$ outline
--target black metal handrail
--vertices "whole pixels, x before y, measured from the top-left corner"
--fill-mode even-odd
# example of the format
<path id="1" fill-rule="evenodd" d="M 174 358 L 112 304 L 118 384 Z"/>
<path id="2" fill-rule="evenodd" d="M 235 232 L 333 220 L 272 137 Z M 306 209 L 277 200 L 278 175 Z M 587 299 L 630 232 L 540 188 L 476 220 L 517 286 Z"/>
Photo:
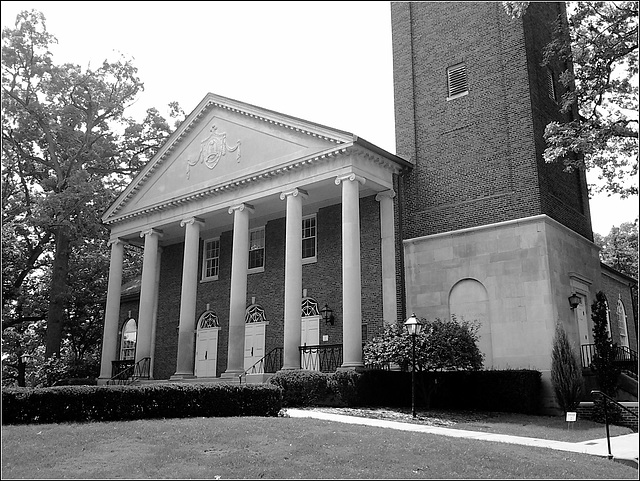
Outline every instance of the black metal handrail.
<path id="1" fill-rule="evenodd" d="M 242 383 L 242 376 L 246 377 L 247 374 L 251 374 L 274 373 L 281 369 L 283 364 L 283 347 L 275 347 L 264 356 L 238 376 L 240 384 Z"/>
<path id="2" fill-rule="evenodd" d="M 146 357 L 133 364 L 133 361 L 112 361 L 112 366 L 119 369 L 107 382 L 108 385 L 127 385 L 132 383 L 139 379 L 150 379 L 150 357 Z M 122 366 L 127 366 L 123 368 Z"/>
<path id="3" fill-rule="evenodd" d="M 616 346 L 616 354 L 614 360 L 622 365 L 626 369 L 637 375 L 638 356 L 637 352 L 625 346 Z M 590 367 L 596 354 L 595 344 L 585 344 L 581 346 L 581 359 L 582 367 L 586 368 Z"/>
<path id="4" fill-rule="evenodd" d="M 301 369 L 315 370 L 322 372 L 334 372 L 342 365 L 343 359 L 343 344 L 308 345 L 299 346 L 300 356 L 300 365 Z"/>
<path id="5" fill-rule="evenodd" d="M 603 400 L 603 407 L 605 422 L 606 433 L 608 449 L 608 458 L 611 459 L 613 458 L 611 451 L 610 438 L 609 426 L 607 410 L 607 402 L 611 402 L 615 404 L 619 407 L 625 410 L 634 416 L 638 421 L 638 415 L 632 411 L 621 404 L 617 401 L 601 391 L 597 390 L 592 390 L 590 395 L 594 396 L 599 394 Z"/>

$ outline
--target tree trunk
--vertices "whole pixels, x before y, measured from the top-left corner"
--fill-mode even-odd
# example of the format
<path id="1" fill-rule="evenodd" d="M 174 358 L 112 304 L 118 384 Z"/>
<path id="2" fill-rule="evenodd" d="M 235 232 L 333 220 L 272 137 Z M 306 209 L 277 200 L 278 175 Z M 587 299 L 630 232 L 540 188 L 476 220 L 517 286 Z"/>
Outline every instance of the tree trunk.
<path id="1" fill-rule="evenodd" d="M 53 355 L 59 355 L 61 345 L 66 302 L 68 286 L 68 279 L 70 248 L 70 243 L 68 234 L 63 227 L 59 227 L 56 232 L 55 237 L 55 257 L 53 261 L 48 315 L 47 320 L 46 342 L 45 357 L 49 358 Z"/>

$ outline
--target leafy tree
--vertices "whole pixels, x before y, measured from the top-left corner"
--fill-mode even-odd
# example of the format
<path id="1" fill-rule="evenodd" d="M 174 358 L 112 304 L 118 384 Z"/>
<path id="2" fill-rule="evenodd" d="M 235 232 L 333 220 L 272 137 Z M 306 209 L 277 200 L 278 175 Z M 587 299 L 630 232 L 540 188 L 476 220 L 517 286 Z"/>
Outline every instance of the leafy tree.
<path id="1" fill-rule="evenodd" d="M 551 379 L 556 400 L 559 406 L 565 413 L 575 411 L 580 402 L 580 396 L 582 388 L 582 381 L 581 366 L 576 354 L 561 323 L 557 322 L 552 350 Z"/>
<path id="2" fill-rule="evenodd" d="M 620 368 L 616 365 L 615 360 L 617 349 L 617 344 L 612 341 L 608 333 L 607 318 L 607 307 L 606 298 L 603 291 L 596 292 L 596 298 L 591 307 L 592 311 L 593 331 L 595 348 L 595 352 L 591 366 L 595 373 L 600 389 L 606 394 L 612 397 L 616 395 L 618 383 L 618 378 L 621 372 Z"/>
<path id="3" fill-rule="evenodd" d="M 602 236 L 598 234 L 594 234 L 594 242 L 601 248 L 600 255 L 600 260 L 605 264 L 627 275 L 637 279 L 638 277 L 638 219 L 632 222 L 626 222 L 617 227 L 613 226 L 608 235 Z"/>
<path id="4" fill-rule="evenodd" d="M 550 63 L 554 58 L 567 67 L 559 77 L 566 90 L 561 99 L 561 112 L 576 112 L 575 118 L 567 123 L 552 122 L 547 125 L 544 135 L 547 145 L 544 156 L 546 162 L 563 162 L 567 170 L 584 167 L 588 170 L 597 172 L 602 185 L 590 185 L 592 191 L 620 194 L 622 198 L 638 194 L 637 184 L 627 182 L 638 175 L 638 2 L 626 1 L 622 2 L 568 2 L 568 23 L 558 18 L 554 40 L 545 49 L 544 64 Z M 512 18 L 518 18 L 525 14 L 530 2 L 502 2 L 505 10 Z"/>
<path id="5" fill-rule="evenodd" d="M 483 356 L 477 345 L 478 339 L 478 326 L 466 321 L 458 321 L 453 315 L 451 321 L 444 321 L 437 319 L 431 321 L 421 320 L 423 326 L 421 332 L 416 337 L 415 355 L 416 359 L 416 371 L 467 370 L 477 370 L 482 368 Z M 408 334 L 401 323 L 384 326 L 383 335 L 372 339 L 365 344 L 364 351 L 364 359 L 366 364 L 376 364 L 395 363 L 405 368 L 410 368 L 413 360 L 411 335 Z"/>
<path id="6" fill-rule="evenodd" d="M 141 124 L 125 116 L 125 109 L 134 102 L 143 86 L 131 61 L 121 57 L 92 69 L 70 64 L 56 65 L 48 48 L 57 40 L 46 29 L 45 18 L 39 11 L 22 11 L 17 17 L 14 29 L 5 28 L 2 33 L 2 166 L 3 335 L 12 326 L 25 331 L 21 324 L 38 316 L 46 316 L 45 358 L 60 353 L 65 333 L 72 340 L 71 347 L 77 359 L 83 358 L 96 338 L 100 316 L 99 308 L 108 270 L 107 229 L 101 224 L 100 215 L 171 133 L 172 128 L 156 109 L 149 109 Z M 140 254 L 130 249 L 125 261 L 135 268 Z M 171 115 L 177 118 L 184 113 L 176 102 L 170 104 Z M 33 294 L 36 290 L 43 295 L 33 302 Z"/>

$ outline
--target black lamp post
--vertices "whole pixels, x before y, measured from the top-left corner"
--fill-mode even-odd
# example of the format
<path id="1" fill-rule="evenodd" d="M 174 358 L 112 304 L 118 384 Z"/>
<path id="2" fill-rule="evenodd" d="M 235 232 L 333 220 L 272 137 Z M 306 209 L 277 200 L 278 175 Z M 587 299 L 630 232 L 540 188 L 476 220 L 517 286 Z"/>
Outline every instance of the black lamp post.
<path id="1" fill-rule="evenodd" d="M 415 316 L 414 312 L 411 317 L 405 321 L 404 325 L 408 332 L 412 338 L 412 414 L 414 418 L 416 417 L 415 402 L 415 344 L 416 336 L 421 332 L 422 325 Z"/>

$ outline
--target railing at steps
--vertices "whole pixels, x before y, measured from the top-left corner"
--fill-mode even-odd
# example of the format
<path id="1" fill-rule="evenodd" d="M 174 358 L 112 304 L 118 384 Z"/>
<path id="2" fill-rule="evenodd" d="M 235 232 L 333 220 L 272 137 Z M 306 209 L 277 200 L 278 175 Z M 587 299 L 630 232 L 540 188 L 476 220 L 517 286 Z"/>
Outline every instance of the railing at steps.
<path id="1" fill-rule="evenodd" d="M 610 402 L 625 410 L 630 413 L 638 420 L 638 415 L 621 404 L 614 399 L 609 396 L 601 391 L 597 390 L 592 390 L 591 393 L 592 396 L 600 395 L 603 400 L 603 407 L 605 422 L 606 434 L 608 450 L 608 458 L 610 459 L 614 458 L 611 452 L 610 437 L 609 426 L 607 410 L 607 403 Z"/>
<path id="2" fill-rule="evenodd" d="M 322 345 L 307 345 L 299 346 L 300 356 L 300 368 L 328 373 L 336 371 L 343 364 L 343 348 L 342 344 L 326 344 Z M 240 384 L 242 383 L 242 378 L 249 374 L 275 373 L 283 367 L 283 347 L 278 347 L 273 349 L 266 355 L 238 376 Z M 390 370 L 391 362 L 385 362 L 381 363 L 364 365 L 365 369 L 379 369 Z"/>
<path id="3" fill-rule="evenodd" d="M 323 372 L 334 372 L 342 365 L 343 359 L 343 344 L 305 345 L 299 346 L 300 356 L 300 365 L 302 369 L 313 370 Z"/>
<path id="4" fill-rule="evenodd" d="M 129 385 L 139 379 L 150 379 L 150 357 L 145 357 L 133 365 L 130 360 L 126 362 L 118 361 L 112 361 L 112 371 L 116 373 L 107 382 L 108 385 Z"/>
<path id="5" fill-rule="evenodd" d="M 615 360 L 623 369 L 630 371 L 637 376 L 638 372 L 638 357 L 637 352 L 625 346 L 617 346 Z M 581 357 L 582 367 L 586 368 L 590 367 L 596 354 L 595 344 L 585 344 L 581 346 Z"/>
<path id="6" fill-rule="evenodd" d="M 253 374 L 274 373 L 281 369 L 283 364 L 283 347 L 276 347 L 238 376 L 240 384 L 242 383 L 242 378 L 249 374 Z"/>

